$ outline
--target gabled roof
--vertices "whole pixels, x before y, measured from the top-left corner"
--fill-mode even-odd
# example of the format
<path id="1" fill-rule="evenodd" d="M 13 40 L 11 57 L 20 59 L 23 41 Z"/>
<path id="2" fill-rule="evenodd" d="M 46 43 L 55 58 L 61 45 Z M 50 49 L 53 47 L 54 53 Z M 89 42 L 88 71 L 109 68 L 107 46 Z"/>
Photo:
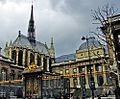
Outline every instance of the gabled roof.
<path id="1" fill-rule="evenodd" d="M 22 47 L 26 48 L 29 47 L 27 48 L 32 48 L 32 47 L 27 37 L 22 34 L 20 34 L 13 43 L 12 46 L 18 47 Z"/>
<path id="2" fill-rule="evenodd" d="M 42 54 L 49 55 L 48 50 L 45 45 L 45 44 L 42 43 L 38 41 L 37 40 L 35 45 L 31 44 L 31 43 L 28 39 L 27 37 L 22 34 L 20 34 L 13 43 L 12 46 L 16 47 L 20 47 L 27 48 L 34 50 L 37 52 L 41 53 Z"/>

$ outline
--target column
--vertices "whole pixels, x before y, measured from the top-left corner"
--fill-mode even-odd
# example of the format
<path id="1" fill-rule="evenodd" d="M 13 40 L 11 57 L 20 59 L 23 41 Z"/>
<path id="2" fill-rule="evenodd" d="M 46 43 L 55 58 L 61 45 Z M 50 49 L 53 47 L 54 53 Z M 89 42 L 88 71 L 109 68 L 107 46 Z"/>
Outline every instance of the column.
<path id="1" fill-rule="evenodd" d="M 79 68 L 77 66 L 77 76 L 78 84 L 78 88 L 80 88 L 81 87 L 80 82 L 80 76 L 78 76 L 79 74 Z M 72 70 L 72 72 L 73 72 L 73 71 Z"/>
<path id="2" fill-rule="evenodd" d="M 74 87 L 73 78 L 70 78 L 70 87 Z"/>
<path id="3" fill-rule="evenodd" d="M 77 79 L 78 83 L 78 88 L 80 88 L 81 87 L 80 82 L 80 77 L 78 75 Z"/>
<path id="4" fill-rule="evenodd" d="M 24 76 L 23 79 L 23 84 L 24 86 L 25 85 L 24 87 L 23 85 L 23 97 L 24 99 L 26 95 L 25 95 L 26 85 L 26 80 Z"/>
<path id="5" fill-rule="evenodd" d="M 93 72 L 94 76 L 95 88 L 98 87 L 97 77 L 96 72 L 96 67 L 94 63 L 93 68 L 93 70 L 94 74 Z"/>
<path id="6" fill-rule="evenodd" d="M 23 49 L 23 54 L 22 65 L 25 66 L 25 59 L 26 49 Z"/>
<path id="7" fill-rule="evenodd" d="M 48 72 L 50 68 L 49 67 L 50 63 L 49 65 L 49 56 L 47 56 L 47 70 Z"/>
<path id="8" fill-rule="evenodd" d="M 28 50 L 28 61 L 27 66 L 31 65 L 30 64 L 30 50 Z"/>
<path id="9" fill-rule="evenodd" d="M 87 70 L 87 66 L 85 66 L 85 74 L 86 84 L 86 88 L 89 88 L 88 79 Z"/>
<path id="10" fill-rule="evenodd" d="M 19 49 L 17 47 L 16 52 L 16 65 L 18 65 L 18 57 Z"/>
<path id="11" fill-rule="evenodd" d="M 44 63 L 43 65 L 43 61 L 44 55 L 41 55 L 41 65 L 43 68 Z"/>
<path id="12" fill-rule="evenodd" d="M 104 84 L 107 84 L 107 80 L 105 70 L 105 65 L 103 65 L 103 76 Z"/>
<path id="13" fill-rule="evenodd" d="M 34 61 L 37 66 L 37 53 L 35 53 L 35 59 L 34 57 L 35 60 Z"/>

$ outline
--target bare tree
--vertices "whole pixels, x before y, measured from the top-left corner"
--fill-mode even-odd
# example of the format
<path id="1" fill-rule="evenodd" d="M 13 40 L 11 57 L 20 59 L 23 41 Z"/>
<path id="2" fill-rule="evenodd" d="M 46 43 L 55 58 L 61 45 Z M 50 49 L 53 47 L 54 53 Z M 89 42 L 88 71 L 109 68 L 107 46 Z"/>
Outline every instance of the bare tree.
<path id="1" fill-rule="evenodd" d="M 100 8 L 99 6 L 97 10 L 92 10 L 92 14 L 93 20 L 97 21 L 97 24 L 101 24 L 103 28 L 103 25 L 105 27 L 109 25 L 110 25 L 109 22 L 108 18 L 109 18 L 115 15 L 117 11 L 117 9 L 116 11 L 114 7 L 109 5 L 110 4 L 106 4 L 106 5 Z"/>
<path id="2" fill-rule="evenodd" d="M 100 31 L 96 32 L 98 33 L 92 32 L 93 33 L 100 39 L 108 44 L 109 46 L 113 51 L 114 52 L 115 51 L 113 47 L 114 41 L 112 37 L 110 36 L 112 35 L 108 35 L 108 33 L 111 34 L 111 33 L 114 29 L 113 25 L 112 27 L 112 23 L 113 19 L 112 21 L 113 18 L 112 18 L 115 14 L 116 16 L 117 10 L 118 9 L 113 8 L 115 7 L 108 4 L 104 5 L 104 6 L 100 8 L 99 6 L 97 9 L 98 10 L 92 10 L 92 14 L 93 20 L 97 23 L 92 23 L 95 24 L 99 24 L 99 27 L 96 28 Z M 102 33 L 101 31 L 102 29 Z"/>
<path id="3" fill-rule="evenodd" d="M 105 42 L 106 42 L 107 46 L 109 51 L 108 51 L 110 59 L 109 64 L 111 66 L 110 68 L 117 77 L 119 79 L 115 81 L 119 84 L 120 87 L 120 81 L 119 83 L 120 77 L 119 73 L 120 74 L 119 68 L 118 57 L 118 55 L 117 57 L 118 51 L 117 53 L 115 47 L 119 45 L 115 44 L 117 43 L 113 35 L 116 28 L 115 25 L 115 21 L 119 20 L 120 16 L 120 15 L 117 14 L 117 9 L 116 9 L 112 6 L 111 6 L 108 4 L 100 8 L 99 6 L 97 10 L 92 10 L 92 16 L 94 20 L 96 23 L 93 24 L 99 24 L 99 27 L 97 27 L 98 31 L 99 29 L 100 31 L 96 33 L 97 32 L 93 32 L 98 38 Z M 112 54 L 111 52 L 112 50 Z"/>

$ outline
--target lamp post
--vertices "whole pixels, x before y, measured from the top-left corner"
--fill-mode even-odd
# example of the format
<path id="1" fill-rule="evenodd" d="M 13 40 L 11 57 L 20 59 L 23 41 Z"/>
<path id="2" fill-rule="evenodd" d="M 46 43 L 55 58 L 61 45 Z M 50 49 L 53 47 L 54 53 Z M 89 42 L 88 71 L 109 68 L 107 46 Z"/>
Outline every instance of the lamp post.
<path id="1" fill-rule="evenodd" d="M 86 93 L 85 82 L 85 78 L 82 78 L 86 76 L 85 75 L 84 73 L 84 76 L 82 77 L 81 78 L 81 83 L 82 95 L 82 99 L 85 99 L 86 97 Z"/>
<path id="2" fill-rule="evenodd" d="M 94 77 L 92 75 L 92 68 L 90 67 L 90 87 L 92 95 L 92 99 L 94 99 L 94 94 L 95 86 Z M 86 40 L 88 52 L 89 64 L 90 65 L 91 65 L 90 53 L 89 42 L 90 39 L 95 39 L 95 37 L 84 37 L 84 36 L 80 39 L 85 40 Z"/>

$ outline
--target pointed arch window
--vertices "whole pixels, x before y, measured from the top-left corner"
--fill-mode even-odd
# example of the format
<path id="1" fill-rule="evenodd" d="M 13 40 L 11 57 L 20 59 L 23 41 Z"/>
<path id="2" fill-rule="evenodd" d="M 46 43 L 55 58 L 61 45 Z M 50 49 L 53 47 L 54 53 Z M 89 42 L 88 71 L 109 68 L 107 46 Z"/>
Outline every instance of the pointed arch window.
<path id="1" fill-rule="evenodd" d="M 77 88 L 78 83 L 77 78 L 74 78 L 73 81 L 74 84 L 74 88 Z"/>
<path id="2" fill-rule="evenodd" d="M 13 50 L 12 53 L 12 58 L 16 64 L 16 50 Z"/>
<path id="3" fill-rule="evenodd" d="M 21 66 L 22 66 L 23 53 L 23 51 L 21 50 L 19 50 L 18 55 L 18 65 Z"/>
<path id="4" fill-rule="evenodd" d="M 27 65 L 28 61 L 28 51 L 26 49 L 25 56 L 25 67 L 27 67 L 28 63 Z"/>
<path id="5" fill-rule="evenodd" d="M 37 55 L 37 65 L 40 66 L 41 64 L 41 59 L 39 55 Z"/>
<path id="6" fill-rule="evenodd" d="M 30 55 L 30 64 L 34 64 L 35 63 L 34 60 L 34 54 L 32 52 Z"/>
<path id="7" fill-rule="evenodd" d="M 47 58 L 45 57 L 44 56 L 43 61 L 44 70 L 47 70 Z"/>

